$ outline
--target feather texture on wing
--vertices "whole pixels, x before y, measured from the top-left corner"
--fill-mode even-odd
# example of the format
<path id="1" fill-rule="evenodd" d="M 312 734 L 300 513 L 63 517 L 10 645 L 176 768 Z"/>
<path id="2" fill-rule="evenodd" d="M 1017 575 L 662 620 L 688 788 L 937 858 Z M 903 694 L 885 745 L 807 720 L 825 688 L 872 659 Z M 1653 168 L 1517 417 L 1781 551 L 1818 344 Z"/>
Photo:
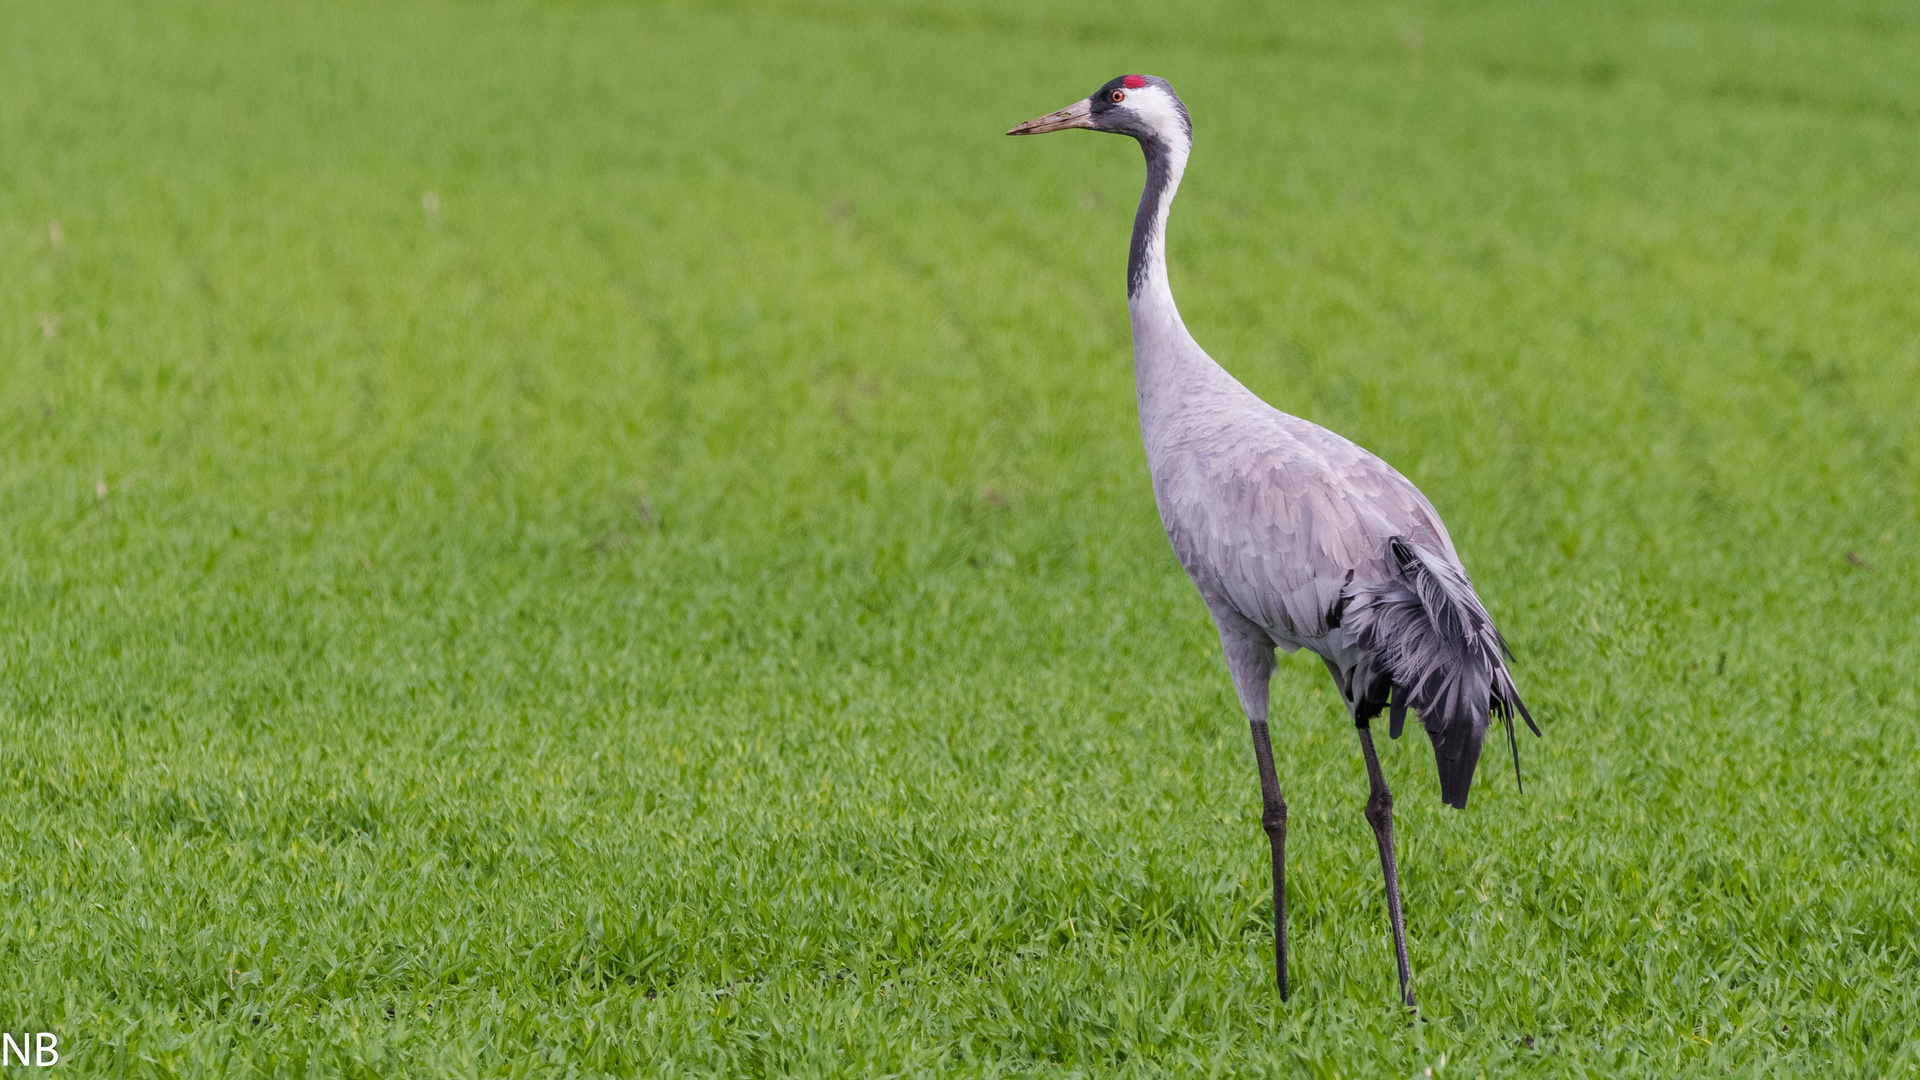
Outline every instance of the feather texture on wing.
<path id="1" fill-rule="evenodd" d="M 1200 378 L 1184 387 L 1176 416 L 1145 424 L 1157 502 L 1175 553 L 1223 627 L 1251 622 L 1282 648 L 1308 647 L 1325 659 L 1357 723 L 1365 723 L 1391 705 L 1395 738 L 1408 708 L 1417 714 L 1434 744 L 1444 802 L 1463 808 L 1491 717 L 1527 716 L 1504 663 L 1505 645 L 1473 589 L 1437 512 L 1414 485 L 1373 454 L 1331 431 L 1269 407 L 1208 360 Z M 1143 420 L 1151 404 L 1143 393 Z"/>

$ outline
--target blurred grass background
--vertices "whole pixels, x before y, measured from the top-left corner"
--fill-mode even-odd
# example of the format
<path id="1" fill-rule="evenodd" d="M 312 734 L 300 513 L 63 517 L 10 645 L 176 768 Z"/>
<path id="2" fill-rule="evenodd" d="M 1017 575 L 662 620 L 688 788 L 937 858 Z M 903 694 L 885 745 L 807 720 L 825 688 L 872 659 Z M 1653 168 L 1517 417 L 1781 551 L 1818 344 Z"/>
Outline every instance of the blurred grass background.
<path id="1" fill-rule="evenodd" d="M 0 3 L 0 872 L 0 1025 L 61 1033 L 64 1071 L 110 1076 L 675 1075 L 1913 1075 L 1920 992 L 1915 526 L 1920 523 L 1920 10 L 1907 3 L 788 3 L 28 4 Z M 1385 746 L 1399 804 L 1413 962 L 1427 1024 L 1403 1025 L 1354 741 L 1317 660 L 1291 658 L 1274 682 L 1281 771 L 1291 810 L 1295 1000 L 1276 1001 L 1252 758 L 1209 622 L 1158 531 L 1134 419 L 1122 268 L 1141 165 L 1130 142 L 1083 134 L 1010 141 L 999 133 L 1130 70 L 1170 77 L 1194 112 L 1198 146 L 1171 225 L 1173 284 L 1195 336 L 1257 393 L 1382 453 L 1434 499 L 1509 640 L 1546 739 L 1528 743 L 1525 796 L 1490 756 L 1470 812 L 1443 813 L 1423 739 Z"/>

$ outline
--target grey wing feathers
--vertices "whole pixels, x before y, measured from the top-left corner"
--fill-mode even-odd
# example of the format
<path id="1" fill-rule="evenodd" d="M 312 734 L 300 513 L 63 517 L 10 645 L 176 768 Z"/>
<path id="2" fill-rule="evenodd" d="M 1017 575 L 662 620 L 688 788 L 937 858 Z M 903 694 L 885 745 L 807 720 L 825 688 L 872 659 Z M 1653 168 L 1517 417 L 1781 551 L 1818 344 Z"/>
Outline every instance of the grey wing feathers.
<path id="1" fill-rule="evenodd" d="M 1515 710 L 1537 734 L 1503 661 L 1504 643 L 1473 590 L 1437 512 L 1414 485 L 1377 457 L 1327 429 L 1250 402 L 1215 414 L 1158 446 L 1149 441 L 1160 508 L 1176 553 L 1210 606 L 1224 606 L 1267 631 L 1285 648 L 1307 644 L 1325 657 L 1358 723 L 1392 707 L 1392 735 L 1399 736 L 1407 708 L 1417 712 L 1435 746 L 1444 802 L 1463 809 L 1488 724 L 1495 713 L 1506 721 L 1510 738 Z"/>
<path id="2" fill-rule="evenodd" d="M 1324 635 L 1356 572 L 1362 581 L 1389 575 L 1385 539 L 1404 534 L 1451 554 L 1451 543 L 1436 513 L 1413 486 L 1381 460 L 1343 438 L 1297 418 L 1274 412 L 1260 439 L 1197 451 L 1169 446 L 1163 466 L 1154 471 L 1170 481 L 1157 492 L 1174 550 L 1204 595 L 1222 601 L 1252 621 L 1286 638 L 1312 639 Z M 1254 426 L 1241 419 L 1241 431 Z"/>

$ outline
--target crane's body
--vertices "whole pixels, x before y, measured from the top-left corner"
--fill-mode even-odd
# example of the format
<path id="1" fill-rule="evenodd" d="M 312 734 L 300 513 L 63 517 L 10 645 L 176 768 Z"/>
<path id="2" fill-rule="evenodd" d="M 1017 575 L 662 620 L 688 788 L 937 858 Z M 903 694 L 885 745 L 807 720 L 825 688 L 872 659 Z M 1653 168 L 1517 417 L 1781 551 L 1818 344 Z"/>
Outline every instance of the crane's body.
<path id="1" fill-rule="evenodd" d="M 1386 559 L 1386 538 L 1405 535 L 1454 559 L 1453 545 L 1435 509 L 1413 485 L 1379 458 L 1331 431 L 1273 408 L 1227 374 L 1187 337 L 1181 347 L 1152 351 L 1150 359 L 1136 358 L 1142 428 L 1156 503 L 1170 543 L 1212 612 L 1248 621 L 1288 652 L 1305 647 L 1347 671 L 1356 664 L 1354 635 L 1333 616 L 1343 598 L 1396 574 Z"/>
<path id="2" fill-rule="evenodd" d="M 1279 411 L 1254 395 L 1209 357 L 1188 332 L 1173 301 L 1165 260 L 1166 220 L 1191 148 L 1191 125 L 1184 106 L 1164 80 L 1132 74 L 1112 81 L 1083 102 L 1015 128 L 1009 135 L 1084 128 L 1134 136 L 1146 155 L 1147 179 L 1134 225 L 1127 280 L 1139 413 L 1155 500 L 1172 546 L 1218 626 L 1230 673 L 1252 729 L 1273 862 L 1277 981 L 1283 1000 L 1288 994 L 1284 869 L 1286 813 L 1271 755 L 1267 713 L 1274 649 L 1309 649 L 1324 660 L 1358 729 L 1372 789 L 1366 813 L 1379 845 L 1404 1003 L 1413 1005 L 1391 828 L 1391 798 L 1373 746 L 1369 722 L 1389 707 L 1396 739 L 1408 708 L 1416 711 L 1435 748 L 1444 802 L 1464 809 L 1484 736 L 1494 715 L 1506 717 L 1511 742 L 1513 712 L 1527 717 L 1504 662 L 1504 644 L 1473 590 L 1439 514 L 1414 485 L 1373 454 L 1325 428 Z"/>

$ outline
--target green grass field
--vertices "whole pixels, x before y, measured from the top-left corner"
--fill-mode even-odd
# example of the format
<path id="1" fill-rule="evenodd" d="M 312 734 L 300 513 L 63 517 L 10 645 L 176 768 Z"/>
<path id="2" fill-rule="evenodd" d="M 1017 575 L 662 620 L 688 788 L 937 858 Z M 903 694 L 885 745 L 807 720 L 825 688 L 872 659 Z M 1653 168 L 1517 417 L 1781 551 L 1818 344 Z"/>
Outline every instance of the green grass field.
<path id="1" fill-rule="evenodd" d="M 704 1075 L 1911 1076 L 1920 1071 L 1920 699 L 1920 10 L 1907 3 L 1082 3 L 805 0 L 768 4 L 0 4 L 0 1028 L 60 1034 L 60 1076 Z M 1136 425 L 1122 278 L 1141 158 L 1123 138 L 999 134 L 1128 70 L 1170 77 L 1195 113 L 1197 148 L 1171 226 L 1173 285 L 1196 337 L 1259 394 L 1379 452 L 1429 493 L 1519 656 L 1518 679 L 1547 737 L 1526 743 L 1527 793 L 1490 751 L 1467 813 L 1444 809 L 1425 738 L 1381 744 L 1396 793 L 1420 1025 L 1401 1015 L 1356 740 L 1318 661 L 1286 657 L 1275 681 L 1275 737 L 1289 805 L 1295 999 L 1272 993 L 1267 866 L 1250 745 L 1207 617 L 1159 532 Z"/>

